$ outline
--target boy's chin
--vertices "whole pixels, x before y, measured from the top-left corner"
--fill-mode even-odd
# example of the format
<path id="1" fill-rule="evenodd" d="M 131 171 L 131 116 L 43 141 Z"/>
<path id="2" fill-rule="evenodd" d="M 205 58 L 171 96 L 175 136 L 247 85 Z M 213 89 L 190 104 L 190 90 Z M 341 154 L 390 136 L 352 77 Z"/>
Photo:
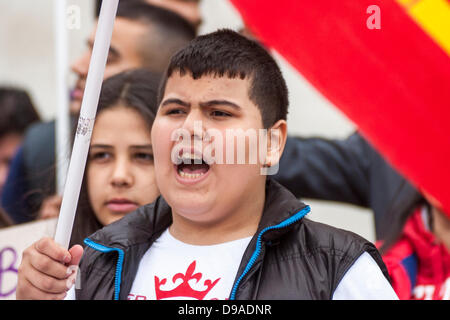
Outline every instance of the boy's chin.
<path id="1" fill-rule="evenodd" d="M 168 200 L 169 204 L 173 211 L 182 216 L 188 219 L 196 220 L 202 216 L 206 213 L 211 212 L 214 206 L 214 201 L 210 201 L 207 196 L 200 197 L 190 196 L 183 197 L 183 196 L 179 194 L 174 196 L 173 201 Z"/>

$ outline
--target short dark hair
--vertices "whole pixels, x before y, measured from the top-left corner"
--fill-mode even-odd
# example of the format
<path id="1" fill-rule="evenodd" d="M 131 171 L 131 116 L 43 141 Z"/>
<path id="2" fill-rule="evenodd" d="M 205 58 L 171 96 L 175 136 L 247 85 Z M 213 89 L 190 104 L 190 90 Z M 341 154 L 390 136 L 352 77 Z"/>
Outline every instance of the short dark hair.
<path id="1" fill-rule="evenodd" d="M 10 87 L 4 87 L 0 89 L 0 137 L 1 137 L 9 133 L 14 133 L 22 135 L 28 127 L 30 125 L 35 122 L 41 120 L 35 108 L 30 97 L 26 91 L 22 89 Z"/>
<path id="2" fill-rule="evenodd" d="M 188 21 L 176 13 L 167 9 L 138 1 L 128 1 L 119 4 L 117 12 L 117 17 L 139 22 L 148 27 L 144 36 L 138 45 L 139 51 L 144 67 L 149 67 L 152 71 L 162 72 L 164 71 L 172 55 L 181 48 L 188 44 L 196 35 L 196 30 Z"/>
<path id="3" fill-rule="evenodd" d="M 288 107 L 288 90 L 280 69 L 270 54 L 258 43 L 228 29 L 223 29 L 212 33 L 197 37 L 172 57 L 160 87 L 158 102 L 160 103 L 163 96 L 167 80 L 175 70 L 182 75 L 189 72 L 195 80 L 205 75 L 234 78 L 251 79 L 249 97 L 257 106 L 260 110 L 264 127 L 268 128 L 281 119 L 286 120 Z"/>

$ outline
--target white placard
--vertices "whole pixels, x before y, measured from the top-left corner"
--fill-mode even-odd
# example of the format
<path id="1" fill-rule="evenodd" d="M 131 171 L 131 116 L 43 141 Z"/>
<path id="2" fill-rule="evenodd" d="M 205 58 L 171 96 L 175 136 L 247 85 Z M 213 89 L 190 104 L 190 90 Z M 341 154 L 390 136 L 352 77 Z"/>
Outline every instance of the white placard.
<path id="1" fill-rule="evenodd" d="M 42 237 L 53 237 L 55 232 L 57 220 L 58 219 L 54 218 L 53 219 L 41 220 L 1 229 L 0 230 L 0 300 L 11 300 L 15 299 L 15 292 L 17 284 L 17 271 L 22 258 L 22 254 L 24 250 Z"/>

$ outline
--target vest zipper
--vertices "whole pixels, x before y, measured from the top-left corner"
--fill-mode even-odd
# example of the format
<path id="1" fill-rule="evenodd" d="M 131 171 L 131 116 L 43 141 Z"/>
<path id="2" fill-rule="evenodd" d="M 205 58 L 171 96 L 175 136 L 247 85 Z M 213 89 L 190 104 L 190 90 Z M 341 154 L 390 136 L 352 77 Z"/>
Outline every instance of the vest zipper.
<path id="1" fill-rule="evenodd" d="M 112 252 L 114 251 L 118 253 L 118 258 L 116 266 L 115 274 L 114 291 L 114 300 L 119 300 L 119 296 L 121 283 L 121 277 L 123 265 L 124 256 L 124 252 L 122 249 L 109 247 L 99 244 L 95 242 L 88 238 L 87 237 L 84 241 L 85 244 L 91 248 L 95 250 L 103 253 L 107 253 Z"/>
<path id="2" fill-rule="evenodd" d="M 310 208 L 311 207 L 307 206 L 301 210 L 291 217 L 278 224 L 278 225 L 267 227 L 260 232 L 257 238 L 256 248 L 251 257 L 243 272 L 234 285 L 230 296 L 230 300 L 235 300 L 235 296 L 239 285 L 242 280 L 245 276 L 250 270 L 253 266 L 259 256 L 261 252 L 262 246 L 262 235 L 268 231 L 275 229 L 279 229 L 287 227 L 296 222 L 300 220 L 307 214 L 310 212 Z M 119 300 L 121 281 L 122 267 L 123 269 L 124 252 L 122 249 L 109 247 L 99 244 L 95 242 L 88 238 L 83 241 L 86 245 L 95 250 L 104 253 L 108 253 L 114 251 L 118 253 L 118 260 L 116 266 L 115 274 L 114 293 L 114 300 Z"/>
<path id="3" fill-rule="evenodd" d="M 311 207 L 307 206 L 289 218 L 274 226 L 267 227 L 260 232 L 257 238 L 256 247 L 250 259 L 241 275 L 238 279 L 234 285 L 230 295 L 230 300 L 235 300 L 236 293 L 239 285 L 242 280 L 245 276 L 248 273 L 255 263 L 261 252 L 262 246 L 262 235 L 268 231 L 275 229 L 281 229 L 287 227 L 296 222 L 300 220 L 307 214 L 310 212 L 310 208 Z"/>

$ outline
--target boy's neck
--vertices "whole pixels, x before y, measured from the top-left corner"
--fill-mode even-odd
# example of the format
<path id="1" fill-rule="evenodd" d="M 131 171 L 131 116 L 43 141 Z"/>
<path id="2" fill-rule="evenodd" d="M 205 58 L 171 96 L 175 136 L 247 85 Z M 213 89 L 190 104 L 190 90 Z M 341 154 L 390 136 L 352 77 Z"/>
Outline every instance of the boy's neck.
<path id="1" fill-rule="evenodd" d="M 256 232 L 262 215 L 265 201 L 265 187 L 261 192 L 255 192 L 255 194 L 259 194 L 257 198 L 247 199 L 247 201 L 237 208 L 230 208 L 228 212 L 224 215 L 218 215 L 227 217 L 219 221 L 207 222 L 198 222 L 187 219 L 172 210 L 173 222 L 169 229 L 172 236 L 185 243 L 195 245 L 211 245 L 218 244 L 253 236 Z"/>

